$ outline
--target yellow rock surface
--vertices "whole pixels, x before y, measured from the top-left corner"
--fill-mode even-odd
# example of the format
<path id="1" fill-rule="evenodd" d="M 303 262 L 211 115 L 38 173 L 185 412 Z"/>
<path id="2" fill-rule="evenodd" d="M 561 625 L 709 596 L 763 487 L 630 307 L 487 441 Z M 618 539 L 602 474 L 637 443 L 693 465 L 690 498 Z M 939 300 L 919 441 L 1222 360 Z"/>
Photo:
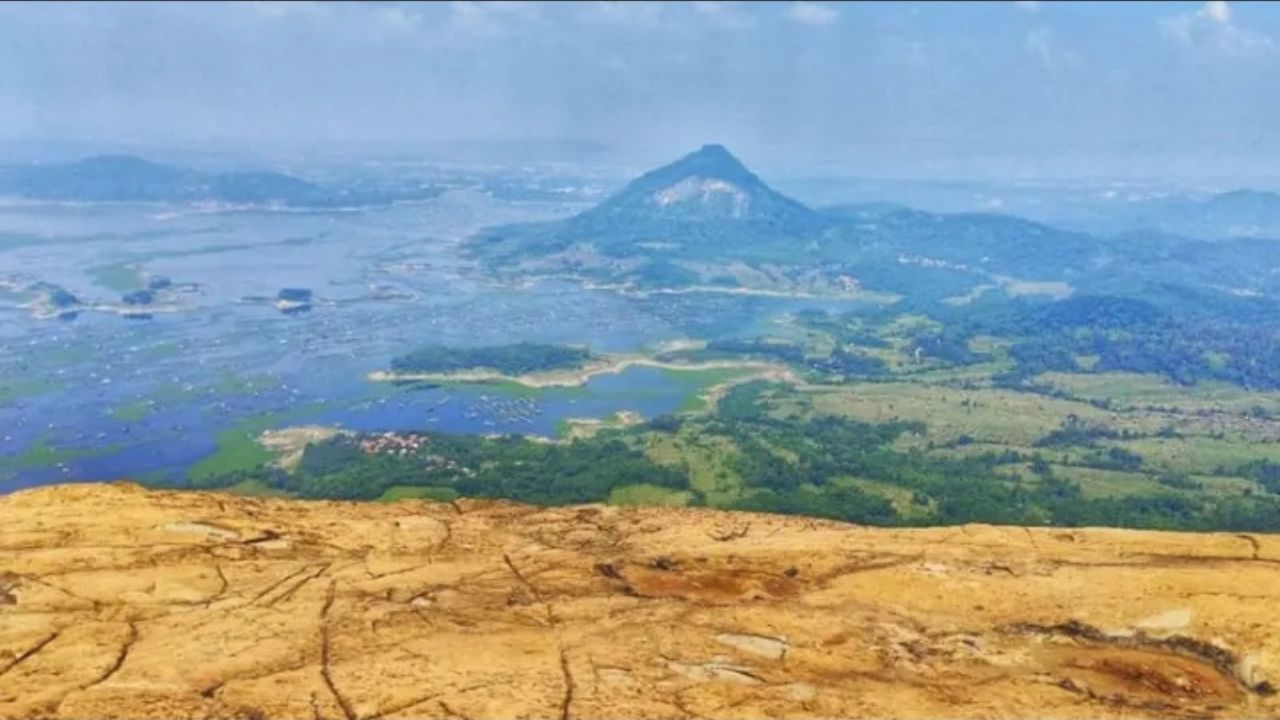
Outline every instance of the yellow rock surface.
<path id="1" fill-rule="evenodd" d="M 836 717 L 917 718 L 1280 717 L 1280 539 L 1265 536 L 971 526 L 920 530 L 872 529 L 801 518 L 678 509 L 540 508 L 497 502 L 363 504 L 242 498 L 202 493 L 154 492 L 121 484 L 57 486 L 0 497 L 0 717 L 131 718 L 727 718 Z"/>

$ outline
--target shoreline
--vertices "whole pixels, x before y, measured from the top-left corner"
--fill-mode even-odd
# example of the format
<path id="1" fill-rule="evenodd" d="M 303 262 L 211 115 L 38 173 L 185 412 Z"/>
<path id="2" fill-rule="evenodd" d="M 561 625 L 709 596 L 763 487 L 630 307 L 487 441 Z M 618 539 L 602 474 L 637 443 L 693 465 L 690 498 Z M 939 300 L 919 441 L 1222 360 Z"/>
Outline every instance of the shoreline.
<path id="1" fill-rule="evenodd" d="M 480 369 L 449 372 L 406 373 L 387 370 L 374 371 L 366 374 L 366 380 L 374 382 L 428 382 L 451 383 L 514 383 L 528 388 L 579 387 L 588 383 L 590 379 L 599 375 L 620 373 L 633 367 L 648 367 L 679 372 L 693 372 L 711 370 L 738 369 L 776 372 L 780 375 L 794 377 L 794 371 L 784 365 L 764 361 L 744 360 L 721 360 L 690 363 L 663 361 L 644 356 L 614 356 L 597 359 L 573 370 L 557 370 L 516 375 L 508 375 L 497 371 Z"/>
<path id="2" fill-rule="evenodd" d="M 558 280 L 576 283 L 586 290 L 612 292 L 624 297 L 646 298 L 658 295 L 709 294 L 766 297 L 784 299 L 859 302 L 882 305 L 891 305 L 902 300 L 903 296 L 889 292 L 863 289 L 852 291 L 832 290 L 827 292 L 799 289 L 779 289 L 745 286 L 693 285 L 674 287 L 642 288 L 629 283 L 617 283 L 601 282 L 577 275 L 564 273 L 530 274 L 521 275 L 515 283 L 508 281 L 500 284 L 511 287 L 527 287 L 532 284 Z"/>

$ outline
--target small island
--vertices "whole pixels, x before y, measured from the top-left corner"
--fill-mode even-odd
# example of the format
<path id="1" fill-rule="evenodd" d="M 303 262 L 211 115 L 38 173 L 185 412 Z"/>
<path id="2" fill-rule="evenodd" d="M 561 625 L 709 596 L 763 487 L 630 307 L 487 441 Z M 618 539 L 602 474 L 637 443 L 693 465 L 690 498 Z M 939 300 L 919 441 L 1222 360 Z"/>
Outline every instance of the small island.
<path id="1" fill-rule="evenodd" d="M 279 311 L 285 314 L 295 314 L 307 312 L 311 309 L 313 294 L 310 289 L 302 288 L 282 288 L 277 295 L 274 305 Z"/>
<path id="2" fill-rule="evenodd" d="M 443 346 L 429 346 L 420 348 L 392 360 L 391 366 L 393 373 L 451 373 L 474 370 L 489 370 L 504 375 L 515 376 L 542 371 L 580 369 L 594 357 L 588 349 L 561 345 L 522 342 L 507 345 L 467 348 Z"/>
<path id="3" fill-rule="evenodd" d="M 580 347 L 523 342 L 509 345 L 468 348 L 437 346 L 424 347 L 393 359 L 389 370 L 371 372 L 366 377 L 369 381 L 404 383 L 512 383 L 530 388 L 575 387 L 584 385 L 593 377 L 603 374 L 620 373 L 632 367 L 649 367 L 672 371 L 743 371 L 780 380 L 792 380 L 798 377 L 790 368 L 772 358 L 736 357 L 703 359 L 699 358 L 687 359 L 676 352 L 683 344 L 668 349 L 656 357 L 645 354 L 597 354 Z M 694 343 L 694 348 L 701 348 L 704 343 Z"/>
<path id="4" fill-rule="evenodd" d="M 154 291 L 150 289 L 139 289 L 122 294 L 122 302 L 127 305 L 149 305 L 154 301 L 155 297 Z"/>
<path id="5" fill-rule="evenodd" d="M 32 311 L 32 316 L 41 319 L 55 318 L 65 320 L 75 319 L 84 305 L 78 297 L 60 286 L 49 282 L 38 281 L 25 288 L 29 291 L 36 293 L 37 297 L 29 306 Z"/>

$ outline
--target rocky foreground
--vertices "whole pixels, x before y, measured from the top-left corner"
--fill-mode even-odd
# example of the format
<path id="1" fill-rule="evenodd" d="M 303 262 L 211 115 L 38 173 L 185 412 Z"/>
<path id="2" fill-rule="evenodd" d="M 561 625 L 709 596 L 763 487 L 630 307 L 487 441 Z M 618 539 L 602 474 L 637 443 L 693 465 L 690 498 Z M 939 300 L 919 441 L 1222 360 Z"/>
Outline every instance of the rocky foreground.
<path id="1" fill-rule="evenodd" d="M 1001 717 L 1278 717 L 1280 707 L 1280 537 L 967 526 L 914 531 L 870 529 L 799 518 L 674 509 L 629 510 L 595 506 L 547 509 L 492 502 L 362 504 L 251 499 L 199 493 L 150 492 L 131 485 L 79 485 L 37 489 L 0 498 L 0 716 L 88 718 L 350 718 Z"/>

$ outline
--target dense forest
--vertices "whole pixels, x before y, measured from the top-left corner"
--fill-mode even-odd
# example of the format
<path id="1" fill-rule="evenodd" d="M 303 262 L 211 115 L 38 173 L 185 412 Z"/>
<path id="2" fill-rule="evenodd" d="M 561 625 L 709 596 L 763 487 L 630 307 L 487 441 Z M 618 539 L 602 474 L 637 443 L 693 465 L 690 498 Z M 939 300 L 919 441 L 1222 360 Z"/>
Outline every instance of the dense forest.
<path id="1" fill-rule="evenodd" d="M 532 372 L 580 367 L 593 356 L 587 349 L 568 346 L 523 342 L 508 345 L 467 348 L 443 346 L 432 346 L 422 347 L 392 360 L 392 369 L 397 372 L 409 373 L 416 372 L 430 373 L 477 369 L 490 369 L 509 375 L 518 375 Z"/>
<path id="2" fill-rule="evenodd" d="M 1192 313 L 1171 311 L 1144 299 L 1105 295 L 1080 295 L 1054 302 L 1018 301 L 998 297 L 977 306 L 961 309 L 943 304 L 924 304 L 918 312 L 938 328 L 917 331 L 908 338 L 921 355 L 956 366 L 992 361 L 991 354 L 973 351 L 970 343 L 975 337 L 986 336 L 1009 339 L 1011 367 L 996 380 L 1015 387 L 1046 371 L 1087 372 L 1121 371 L 1156 374 L 1186 386 L 1204 380 L 1218 380 L 1253 389 L 1280 389 L 1280 322 L 1266 318 L 1239 319 L 1231 310 Z M 879 314 L 857 314 L 844 318 L 819 311 L 796 316 L 803 326 L 833 334 L 840 347 L 881 348 L 885 341 L 876 333 L 901 315 L 900 309 Z M 858 375 L 875 375 L 870 367 Z M 821 368 L 822 363 L 809 360 L 812 367 Z"/>

